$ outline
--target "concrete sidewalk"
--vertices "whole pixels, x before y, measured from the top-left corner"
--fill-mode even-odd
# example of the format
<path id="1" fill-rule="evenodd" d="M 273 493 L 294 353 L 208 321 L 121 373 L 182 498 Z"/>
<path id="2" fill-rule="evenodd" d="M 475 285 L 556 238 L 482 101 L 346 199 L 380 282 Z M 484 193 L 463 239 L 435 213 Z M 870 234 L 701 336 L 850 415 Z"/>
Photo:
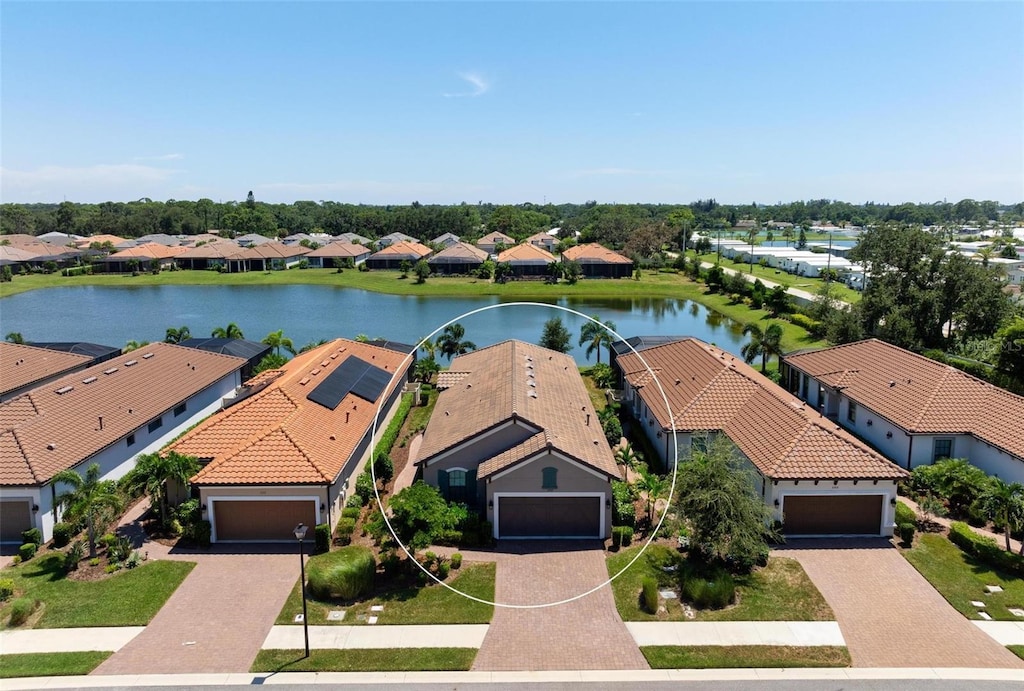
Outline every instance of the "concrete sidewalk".
<path id="1" fill-rule="evenodd" d="M 0 631 L 0 653 L 7 654 L 50 652 L 105 651 L 118 651 L 146 629 L 140 625 L 132 627 L 111 627 L 39 629 Z"/>
<path id="2" fill-rule="evenodd" d="M 703 645 L 726 646 L 749 645 L 782 646 L 846 646 L 837 621 L 818 622 L 793 621 L 789 622 L 626 622 L 626 626 L 638 646 L 698 646 Z"/>
<path id="3" fill-rule="evenodd" d="M 309 626 L 310 649 L 370 649 L 393 648 L 468 648 L 479 649 L 490 625 L 397 625 L 375 626 Z M 304 646 L 304 636 L 303 627 L 299 625 L 273 626 L 262 646 L 263 649 L 278 649 L 301 650 Z"/>
<path id="4" fill-rule="evenodd" d="M 1014 621 L 990 621 L 972 620 L 972 623 L 993 639 L 1002 645 L 1006 646 L 1013 645 L 1024 645 L 1024 622 Z"/>

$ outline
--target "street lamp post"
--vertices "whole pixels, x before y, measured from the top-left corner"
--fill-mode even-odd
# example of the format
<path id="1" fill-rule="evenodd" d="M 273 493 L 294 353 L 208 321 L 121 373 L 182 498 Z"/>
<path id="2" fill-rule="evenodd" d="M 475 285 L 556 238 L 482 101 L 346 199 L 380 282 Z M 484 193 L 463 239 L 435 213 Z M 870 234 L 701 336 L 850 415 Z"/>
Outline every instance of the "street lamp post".
<path id="1" fill-rule="evenodd" d="M 294 534 L 299 544 L 300 566 L 301 579 L 300 584 L 302 596 L 303 610 L 304 644 L 305 642 L 305 656 L 307 659 L 310 655 L 308 623 L 307 608 L 306 585 L 306 581 L 304 573 L 304 558 L 303 541 L 307 532 L 307 527 L 303 523 L 299 523 L 294 530 Z"/>

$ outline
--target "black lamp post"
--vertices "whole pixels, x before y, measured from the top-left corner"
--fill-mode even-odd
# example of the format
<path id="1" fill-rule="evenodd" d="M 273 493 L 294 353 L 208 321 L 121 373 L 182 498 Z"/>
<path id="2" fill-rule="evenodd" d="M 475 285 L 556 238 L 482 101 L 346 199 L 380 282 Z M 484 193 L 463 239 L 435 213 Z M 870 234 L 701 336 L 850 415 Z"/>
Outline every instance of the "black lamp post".
<path id="1" fill-rule="evenodd" d="M 303 606 L 303 619 L 305 650 L 305 658 L 310 656 L 308 624 L 306 590 L 304 570 L 304 558 L 303 541 L 307 532 L 307 527 L 302 522 L 294 528 L 294 534 L 299 544 L 301 581 L 300 582 Z"/>

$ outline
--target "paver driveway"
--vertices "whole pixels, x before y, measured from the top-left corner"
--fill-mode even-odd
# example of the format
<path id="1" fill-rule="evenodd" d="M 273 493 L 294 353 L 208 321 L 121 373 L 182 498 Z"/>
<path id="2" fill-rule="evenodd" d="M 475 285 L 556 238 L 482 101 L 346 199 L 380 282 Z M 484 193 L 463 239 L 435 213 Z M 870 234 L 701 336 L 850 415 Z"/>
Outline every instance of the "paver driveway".
<path id="1" fill-rule="evenodd" d="M 886 539 L 847 540 L 796 540 L 776 553 L 797 559 L 833 609 L 856 667 L 917 667 L 1024 668 L 1024 662 L 982 632 L 948 604 L 942 597 Z"/>
<path id="2" fill-rule="evenodd" d="M 587 596 L 569 603 L 541 608 L 518 609 L 497 607 L 488 632 L 473 665 L 473 670 L 528 670 L 647 669 L 648 665 L 616 611 L 610 587 L 604 587 Z M 496 602 L 523 605 L 557 602 L 585 592 L 608 578 L 603 551 L 598 541 L 503 541 L 493 556 L 497 561 Z"/>

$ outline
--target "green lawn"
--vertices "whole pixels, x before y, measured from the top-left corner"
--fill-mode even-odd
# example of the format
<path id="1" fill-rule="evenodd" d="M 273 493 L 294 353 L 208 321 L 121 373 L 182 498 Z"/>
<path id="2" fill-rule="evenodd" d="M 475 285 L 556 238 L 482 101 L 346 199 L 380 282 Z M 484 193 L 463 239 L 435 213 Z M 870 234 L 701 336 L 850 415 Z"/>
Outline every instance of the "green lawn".
<path id="1" fill-rule="evenodd" d="M 653 669 L 754 668 L 848 667 L 852 664 L 846 646 L 691 646 L 687 647 L 665 646 L 645 646 L 639 648 Z"/>
<path id="2" fill-rule="evenodd" d="M 384 611 L 377 614 L 379 624 L 488 624 L 493 616 L 493 606 L 472 600 L 431 581 L 431 585 L 422 587 L 406 587 L 377 593 L 371 598 L 351 603 L 334 603 L 315 600 L 310 597 L 307 601 L 309 625 L 341 624 L 346 625 L 358 625 L 366 623 L 357 619 L 358 614 L 368 614 L 372 605 L 384 605 Z M 465 562 L 459 571 L 453 571 L 448 581 L 453 588 L 488 601 L 494 601 L 495 563 L 469 563 Z M 297 582 L 276 621 L 278 625 L 294 624 L 294 615 L 302 612 L 301 590 Z M 344 610 L 348 613 L 342 622 L 328 622 L 327 617 L 330 610 Z"/>
<path id="3" fill-rule="evenodd" d="M 697 610 L 696 621 L 830 621 L 834 619 L 833 612 L 797 562 L 789 558 L 772 557 L 767 566 L 748 575 L 737 577 L 738 604 L 719 610 Z M 660 585 L 667 586 L 671 584 L 673 576 L 661 571 L 648 560 L 648 556 L 668 555 L 674 551 L 665 546 L 655 544 L 612 584 L 618 612 L 624 621 L 685 621 L 684 611 L 678 600 L 666 601 L 667 612 L 660 615 L 649 614 L 640 608 L 639 599 L 642 578 L 651 576 L 659 580 Z M 607 564 L 610 575 L 616 573 L 626 565 L 641 547 L 636 545 L 609 557 Z"/>
<path id="4" fill-rule="evenodd" d="M 761 266 L 755 262 L 753 266 L 753 275 L 757 278 L 774 282 L 789 288 L 796 288 L 816 295 L 825 283 L 824 279 L 798 276 L 779 269 Z M 861 292 L 853 289 L 841 282 L 833 282 L 836 298 L 853 304 L 861 299 Z M 731 260 L 723 258 L 721 264 L 723 268 L 731 269 L 746 274 L 751 274 L 751 269 L 749 263 L 736 263 Z M 717 259 L 717 253 L 713 252 L 700 256 L 701 261 L 714 263 Z"/>
<path id="5" fill-rule="evenodd" d="M 1022 659 L 1024 659 L 1024 645 L 1011 645 L 1006 647 L 1016 655 Z"/>
<path id="6" fill-rule="evenodd" d="M 953 607 L 970 619 L 982 619 L 978 615 L 979 610 L 969 603 L 973 600 L 985 602 L 987 606 L 983 611 L 987 612 L 993 620 L 1021 621 L 1006 610 L 1010 607 L 1017 608 L 1024 607 L 1024 579 L 997 571 L 968 555 L 942 535 L 932 534 L 920 534 L 911 550 L 900 550 L 907 559 Z M 986 594 L 984 585 L 999 585 L 1005 590 L 1000 593 Z"/>
<path id="7" fill-rule="evenodd" d="M 0 655 L 0 678 L 70 676 L 87 675 L 112 654 L 111 652 L 93 651 L 42 653 Z"/>
<path id="8" fill-rule="evenodd" d="M 33 597 L 41 602 L 42 613 L 34 624 L 34 628 L 51 628 L 146 625 L 163 605 L 196 564 L 191 562 L 159 561 L 150 562 L 131 570 L 122 570 L 103 580 L 87 582 L 67 579 L 63 567 L 63 554 L 52 553 L 0 571 L 0 577 L 13 578 L 17 596 Z M 0 608 L 0 625 L 7 627 L 11 606 L 10 600 Z"/>
<path id="9" fill-rule="evenodd" d="M 305 658 L 303 650 L 264 649 L 259 652 L 251 667 L 251 672 L 292 672 L 307 671 L 330 672 L 379 671 L 465 671 L 470 669 L 477 653 L 477 649 L 457 648 L 417 648 L 413 649 L 362 649 L 330 650 L 324 649 L 310 650 L 310 658 Z"/>

